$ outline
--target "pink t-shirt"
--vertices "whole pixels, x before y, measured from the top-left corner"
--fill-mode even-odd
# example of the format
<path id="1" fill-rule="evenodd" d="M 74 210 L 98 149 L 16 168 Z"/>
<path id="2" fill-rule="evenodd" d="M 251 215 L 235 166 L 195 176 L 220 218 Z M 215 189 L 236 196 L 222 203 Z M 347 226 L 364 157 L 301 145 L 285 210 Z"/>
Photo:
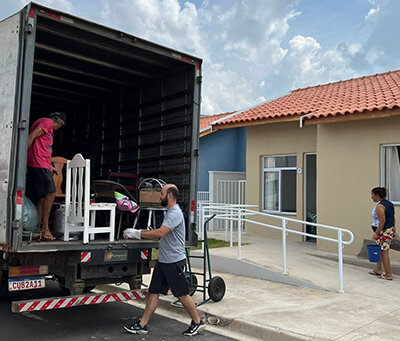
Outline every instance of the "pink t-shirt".
<path id="1" fill-rule="evenodd" d="M 53 123 L 52 119 L 48 118 L 40 118 L 30 127 L 29 133 L 33 132 L 39 125 L 44 132 L 44 134 L 34 140 L 30 148 L 28 149 L 27 164 L 29 167 L 38 168 L 46 168 L 51 170 L 52 166 L 51 162 L 53 139 Z"/>

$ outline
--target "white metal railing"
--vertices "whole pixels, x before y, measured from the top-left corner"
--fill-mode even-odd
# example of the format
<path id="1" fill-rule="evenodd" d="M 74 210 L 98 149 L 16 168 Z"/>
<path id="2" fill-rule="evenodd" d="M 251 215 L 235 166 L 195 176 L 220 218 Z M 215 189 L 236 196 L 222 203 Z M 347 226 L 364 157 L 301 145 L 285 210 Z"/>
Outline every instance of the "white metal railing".
<path id="1" fill-rule="evenodd" d="M 213 198 L 213 202 L 227 204 L 232 205 L 245 204 L 246 180 L 217 180 L 216 192 Z M 224 221 L 218 220 L 215 222 L 210 222 L 210 229 L 215 229 L 220 230 L 224 229 L 223 222 Z M 237 222 L 234 222 L 232 227 L 237 228 Z"/>
<path id="2" fill-rule="evenodd" d="M 198 191 L 197 194 L 197 202 L 208 202 L 209 200 L 209 192 L 207 191 Z"/>
<path id="3" fill-rule="evenodd" d="M 242 240 L 241 239 L 241 233 L 243 233 L 243 226 L 244 222 L 236 220 L 237 214 L 235 213 L 238 208 L 244 209 L 247 208 L 255 208 L 259 206 L 257 205 L 229 204 L 216 203 L 198 202 L 198 219 L 197 230 L 202 237 L 204 234 L 204 224 L 205 220 L 215 213 L 217 215 L 216 219 L 220 220 L 224 220 L 225 224 L 224 226 L 225 234 L 225 241 L 228 241 L 228 229 L 230 232 L 230 247 L 233 247 L 233 240 L 234 222 L 237 221 L 238 222 L 237 227 L 240 223 L 241 229 L 238 228 L 238 239 Z M 241 253 L 241 247 L 240 250 Z"/>
<path id="4" fill-rule="evenodd" d="M 215 219 L 238 222 L 238 259 L 241 259 L 241 245 L 242 223 L 245 222 L 282 231 L 283 274 L 287 275 L 286 238 L 287 234 L 290 233 L 333 242 L 338 244 L 339 281 L 339 292 L 343 293 L 343 246 L 351 244 L 354 240 L 354 235 L 350 230 L 332 226 L 274 215 L 249 209 L 249 205 L 236 205 L 228 204 L 206 203 L 199 203 L 199 223 L 200 227 L 199 231 L 204 237 L 204 226 L 202 226 L 207 218 L 216 213 Z M 337 238 L 334 238 L 311 234 L 287 228 L 287 222 L 296 223 L 302 225 L 311 225 L 323 229 L 332 230 L 337 232 Z M 280 220 L 280 225 L 274 225 L 253 220 L 246 218 L 250 216 L 262 216 Z M 233 246 L 233 229 L 231 223 L 230 240 L 230 245 Z M 349 240 L 343 240 L 344 233 L 349 235 Z"/>
<path id="5" fill-rule="evenodd" d="M 216 202 L 220 203 L 239 204 L 244 204 L 245 202 L 246 180 L 218 180 L 217 185 Z"/>

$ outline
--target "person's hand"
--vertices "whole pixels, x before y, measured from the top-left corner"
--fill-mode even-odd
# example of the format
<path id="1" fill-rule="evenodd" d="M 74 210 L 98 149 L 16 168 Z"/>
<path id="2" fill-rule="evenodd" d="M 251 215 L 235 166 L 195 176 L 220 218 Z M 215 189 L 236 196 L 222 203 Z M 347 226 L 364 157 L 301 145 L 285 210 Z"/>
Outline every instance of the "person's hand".
<path id="1" fill-rule="evenodd" d="M 379 239 L 379 235 L 376 233 L 374 233 L 372 239 L 377 240 Z"/>
<path id="2" fill-rule="evenodd" d="M 58 172 L 54 166 L 52 166 L 52 169 L 51 169 L 54 174 L 58 175 Z"/>
<path id="3" fill-rule="evenodd" d="M 123 235 L 124 238 L 127 239 L 131 238 L 132 239 L 141 239 L 141 234 L 142 230 L 138 230 L 133 228 L 129 228 L 124 230 Z"/>

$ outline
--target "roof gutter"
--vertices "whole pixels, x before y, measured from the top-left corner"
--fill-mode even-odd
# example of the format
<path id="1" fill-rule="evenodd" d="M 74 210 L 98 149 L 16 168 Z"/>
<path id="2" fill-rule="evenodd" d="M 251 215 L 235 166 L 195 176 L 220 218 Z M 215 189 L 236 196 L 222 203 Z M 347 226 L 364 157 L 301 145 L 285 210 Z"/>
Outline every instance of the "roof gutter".
<path id="1" fill-rule="evenodd" d="M 312 112 L 309 112 L 309 113 L 304 115 L 300 117 L 300 128 L 303 128 L 303 120 L 307 117 L 316 113 Z"/>

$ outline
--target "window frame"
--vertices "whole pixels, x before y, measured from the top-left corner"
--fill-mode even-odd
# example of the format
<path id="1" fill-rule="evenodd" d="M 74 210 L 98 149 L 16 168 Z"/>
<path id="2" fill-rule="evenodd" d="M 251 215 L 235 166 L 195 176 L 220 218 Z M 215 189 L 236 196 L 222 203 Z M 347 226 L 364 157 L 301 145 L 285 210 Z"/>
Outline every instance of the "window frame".
<path id="1" fill-rule="evenodd" d="M 277 154 L 275 155 L 263 155 L 261 159 L 262 164 L 261 165 L 262 196 L 262 212 L 274 214 L 292 215 L 295 216 L 297 215 L 297 158 L 297 154 Z M 282 201 L 281 203 L 282 195 L 282 171 L 287 171 L 291 170 L 295 171 L 296 177 L 296 208 L 295 212 L 290 212 L 282 211 Z M 278 184 L 279 188 L 278 193 L 278 210 L 269 210 L 265 209 L 265 174 L 268 172 L 278 172 Z M 265 159 L 271 157 L 289 157 L 291 156 L 296 157 L 296 166 L 292 167 L 276 167 L 272 168 L 264 167 Z"/>
<path id="2" fill-rule="evenodd" d="M 388 147 L 400 147 L 400 143 L 394 143 L 392 144 L 382 144 L 381 147 L 381 187 L 385 187 L 386 189 L 386 167 L 385 148 Z M 397 206 L 400 206 L 400 201 L 393 201 L 391 200 L 392 203 Z"/>

